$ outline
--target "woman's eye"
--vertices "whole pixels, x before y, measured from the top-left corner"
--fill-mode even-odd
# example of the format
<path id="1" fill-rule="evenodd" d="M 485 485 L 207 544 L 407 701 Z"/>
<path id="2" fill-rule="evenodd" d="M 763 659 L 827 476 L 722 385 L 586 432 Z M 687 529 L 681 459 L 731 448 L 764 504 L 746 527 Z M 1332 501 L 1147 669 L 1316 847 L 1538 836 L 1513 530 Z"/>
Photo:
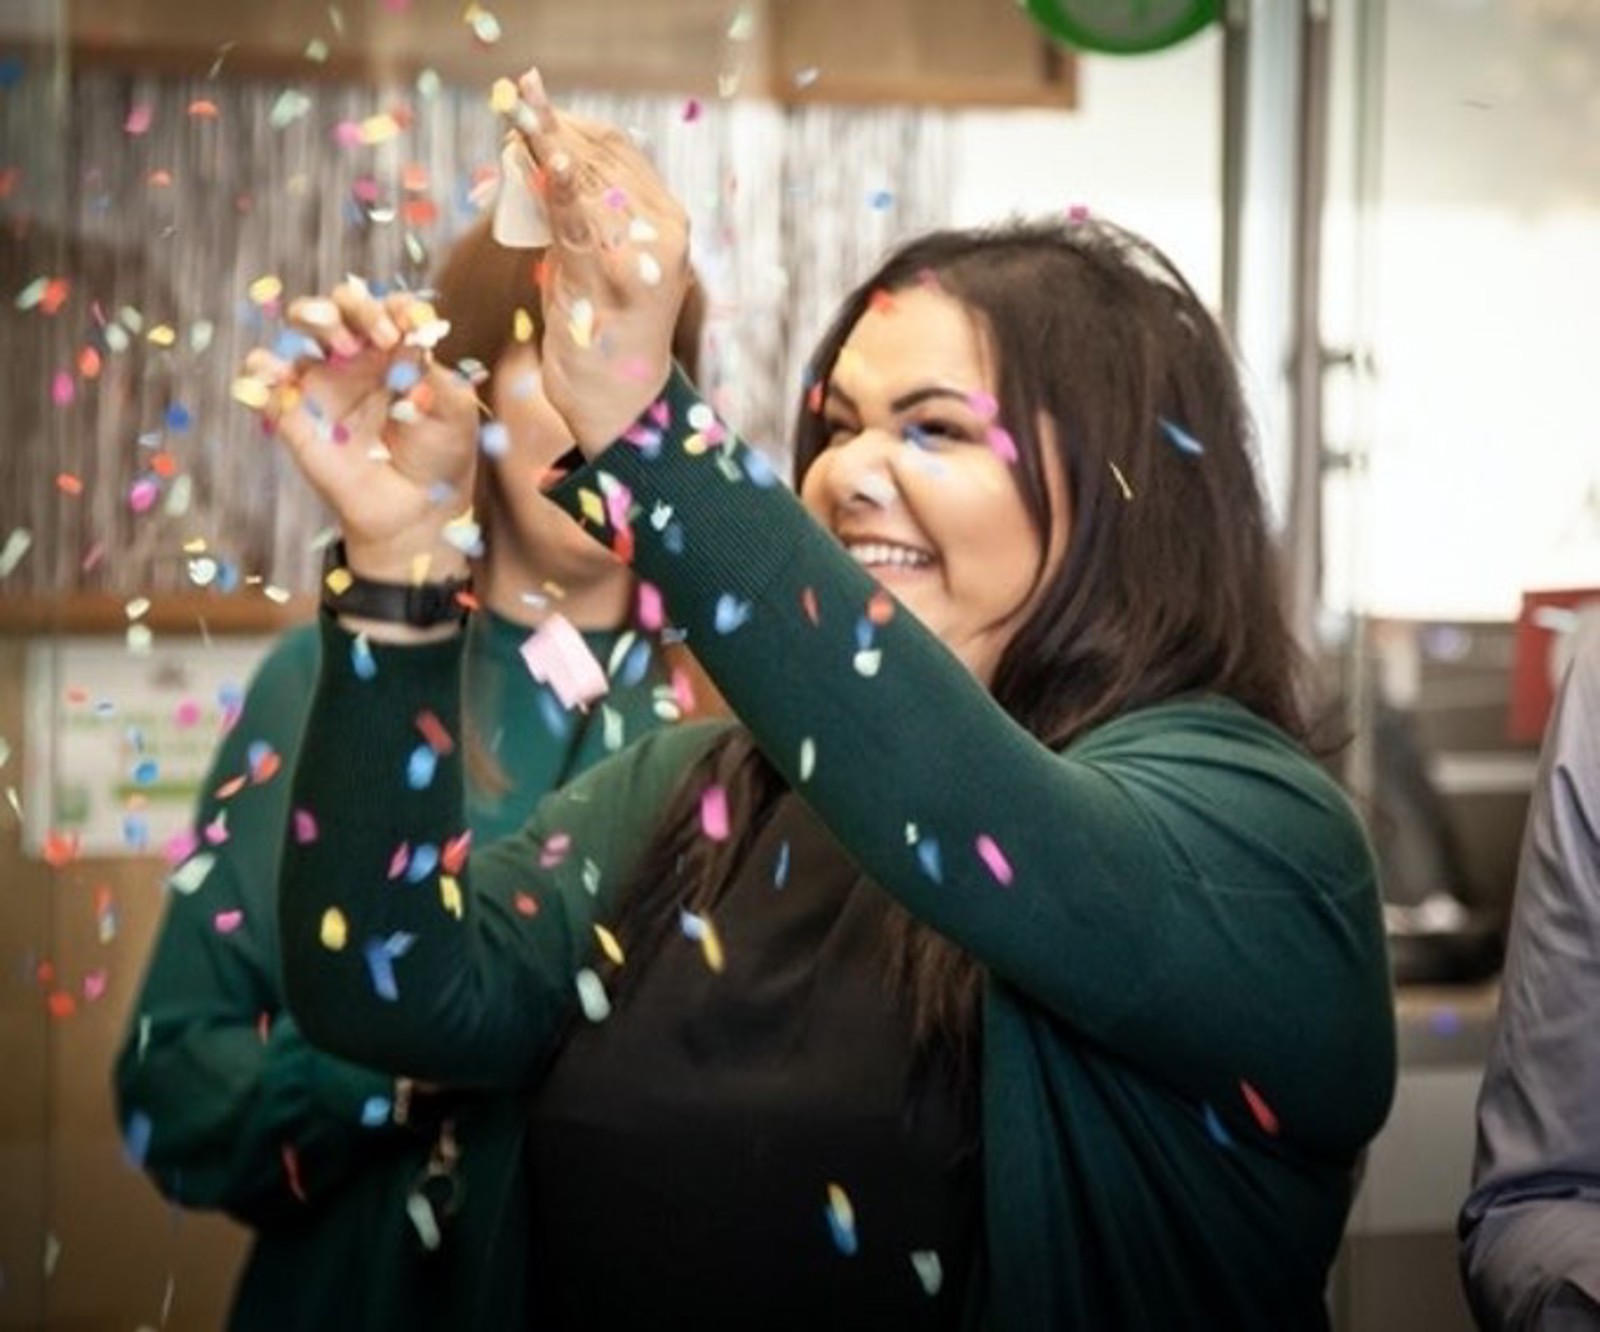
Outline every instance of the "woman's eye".
<path id="1" fill-rule="evenodd" d="M 912 444 L 923 447 L 935 447 L 945 444 L 969 441 L 971 437 L 967 430 L 955 423 L 941 420 L 925 420 L 906 423 L 902 429 L 903 437 Z"/>
<path id="2" fill-rule="evenodd" d="M 824 418 L 823 423 L 824 436 L 827 443 L 832 444 L 852 436 L 858 432 L 858 427 L 852 423 L 838 418 Z"/>

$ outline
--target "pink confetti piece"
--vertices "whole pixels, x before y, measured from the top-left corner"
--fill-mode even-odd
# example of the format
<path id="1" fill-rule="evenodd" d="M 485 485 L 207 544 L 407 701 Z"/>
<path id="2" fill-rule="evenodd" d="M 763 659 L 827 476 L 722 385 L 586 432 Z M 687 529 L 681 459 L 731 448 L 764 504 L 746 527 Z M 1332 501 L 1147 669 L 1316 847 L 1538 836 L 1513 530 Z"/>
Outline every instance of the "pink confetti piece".
<path id="1" fill-rule="evenodd" d="M 194 830 L 186 828 L 175 833 L 163 843 L 163 856 L 169 866 L 175 866 L 186 860 L 200 845 L 200 838 Z"/>
<path id="2" fill-rule="evenodd" d="M 314 815 L 307 809 L 295 809 L 292 815 L 293 834 L 297 844 L 305 845 L 317 840 L 318 828 Z"/>
<path id="3" fill-rule="evenodd" d="M 638 622 L 641 628 L 650 633 L 659 632 L 665 621 L 663 600 L 659 589 L 652 584 L 642 581 L 638 584 Z"/>
<path id="4" fill-rule="evenodd" d="M 213 846 L 225 843 L 229 837 L 229 832 L 225 819 L 220 816 L 206 825 L 203 831 L 204 839 L 207 844 Z"/>
<path id="5" fill-rule="evenodd" d="M 76 392 L 74 380 L 68 371 L 58 371 L 52 376 L 51 387 L 51 395 L 53 403 L 59 407 L 65 407 L 71 404 L 74 400 Z"/>
<path id="6" fill-rule="evenodd" d="M 980 834 L 977 838 L 975 844 L 976 851 L 996 880 L 1003 886 L 1009 886 L 1013 879 L 1013 872 L 1010 863 L 996 842 L 988 834 Z"/>
<path id="7" fill-rule="evenodd" d="M 986 420 L 992 421 L 998 413 L 998 403 L 994 396 L 986 392 L 979 391 L 968 395 L 968 406 L 977 414 Z"/>
<path id="8" fill-rule="evenodd" d="M 1015 443 L 1009 432 L 1003 426 L 995 425 L 989 428 L 986 434 L 986 439 L 990 448 L 1002 462 L 1012 466 L 1018 462 L 1019 454 Z"/>
<path id="9" fill-rule="evenodd" d="M 217 931 L 222 934 L 230 934 L 237 930 L 243 921 L 243 912 L 237 909 L 215 913 L 214 924 Z"/>
<path id="10" fill-rule="evenodd" d="M 541 847 L 539 861 L 540 867 L 547 869 L 556 867 L 565 860 L 571 849 L 571 839 L 569 833 L 557 832 L 545 840 Z"/>
<path id="11" fill-rule="evenodd" d="M 131 107 L 123 127 L 125 133 L 131 136 L 139 136 L 145 134 L 151 127 L 153 116 L 153 105 L 149 103 L 137 103 Z"/>
<path id="12" fill-rule="evenodd" d="M 411 852 L 409 842 L 402 842 L 395 850 L 391 856 L 387 872 L 388 879 L 395 880 L 404 874 L 410 859 Z"/>
<path id="13" fill-rule="evenodd" d="M 700 818 L 702 830 L 712 841 L 725 841 L 729 835 L 729 815 L 725 788 L 719 785 L 711 785 L 703 791 L 700 803 Z"/>
<path id="14" fill-rule="evenodd" d="M 681 117 L 684 123 L 693 123 L 700 118 L 702 107 L 700 101 L 696 98 L 689 98 L 685 103 L 681 113 Z"/>
<path id="15" fill-rule="evenodd" d="M 108 975 L 104 969 L 99 969 L 84 976 L 83 989 L 86 1000 L 93 1002 L 103 997 L 107 989 Z"/>
<path id="16" fill-rule="evenodd" d="M 129 491 L 128 504 L 131 511 L 137 514 L 144 514 L 152 508 L 160 497 L 160 488 L 158 483 L 149 479 L 140 479 L 133 484 Z"/>
<path id="17" fill-rule="evenodd" d="M 186 729 L 199 723 L 202 715 L 201 705 L 196 701 L 191 699 L 187 699 L 179 702 L 174 708 L 173 719 L 175 725 L 180 729 Z"/>
<path id="18" fill-rule="evenodd" d="M 609 688 L 604 670 L 579 633 L 564 616 L 557 614 L 548 617 L 522 645 L 520 653 L 534 678 L 552 689 L 564 708 L 583 707 L 606 694 Z"/>

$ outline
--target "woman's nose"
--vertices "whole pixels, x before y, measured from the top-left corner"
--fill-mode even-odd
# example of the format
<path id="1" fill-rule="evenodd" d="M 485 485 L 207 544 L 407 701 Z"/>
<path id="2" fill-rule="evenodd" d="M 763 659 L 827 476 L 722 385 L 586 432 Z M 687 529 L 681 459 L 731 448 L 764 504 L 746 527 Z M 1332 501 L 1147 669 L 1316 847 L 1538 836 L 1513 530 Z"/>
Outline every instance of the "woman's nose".
<path id="1" fill-rule="evenodd" d="M 830 447 L 830 485 L 835 503 L 848 506 L 886 508 L 892 506 L 898 497 L 892 462 L 896 449 L 903 446 L 896 436 L 882 429 L 868 428 Z"/>

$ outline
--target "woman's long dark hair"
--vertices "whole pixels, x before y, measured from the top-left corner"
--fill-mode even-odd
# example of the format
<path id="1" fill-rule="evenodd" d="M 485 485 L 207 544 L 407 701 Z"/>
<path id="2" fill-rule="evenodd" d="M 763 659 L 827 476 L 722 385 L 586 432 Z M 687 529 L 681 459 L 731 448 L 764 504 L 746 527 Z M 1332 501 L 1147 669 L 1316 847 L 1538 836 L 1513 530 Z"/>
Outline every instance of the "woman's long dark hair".
<path id="1" fill-rule="evenodd" d="M 1054 524 L 1069 523 L 1065 555 L 1054 572 L 1041 568 L 1036 602 L 1003 651 L 991 684 L 992 695 L 1017 722 L 1053 749 L 1122 713 L 1181 695 L 1210 694 L 1231 698 L 1303 742 L 1308 730 L 1300 694 L 1301 658 L 1283 613 L 1273 549 L 1237 367 L 1217 323 L 1168 259 L 1147 241 L 1105 222 L 1064 220 L 935 233 L 903 246 L 848 298 L 813 355 L 808 383 L 825 386 L 845 341 L 876 295 L 931 284 L 969 309 L 998 366 L 998 414 L 1018 446 L 1018 486 L 1047 551 Z M 722 740 L 687 779 L 642 862 L 621 928 L 643 941 L 671 930 L 679 905 L 707 911 L 729 885 L 766 811 L 781 792 L 780 779 L 741 728 Z M 980 968 L 950 942 L 896 907 L 886 941 L 891 981 L 907 1005 L 920 1044 L 955 1052 L 963 1065 L 976 1037 Z M 800 405 L 795 426 L 796 485 L 828 442 L 814 392 Z M 716 844 L 699 833 L 699 794 L 711 782 L 725 786 L 738 836 Z M 1052 515 L 1043 458 L 1053 447 L 1068 481 L 1068 515 Z"/>

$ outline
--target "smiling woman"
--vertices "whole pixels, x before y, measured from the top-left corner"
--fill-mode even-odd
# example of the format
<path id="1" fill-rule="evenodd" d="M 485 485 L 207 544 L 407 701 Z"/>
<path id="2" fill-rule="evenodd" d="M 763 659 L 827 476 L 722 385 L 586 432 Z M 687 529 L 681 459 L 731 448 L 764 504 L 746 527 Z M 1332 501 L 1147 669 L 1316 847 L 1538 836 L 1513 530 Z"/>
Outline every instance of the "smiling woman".
<path id="1" fill-rule="evenodd" d="M 804 469 L 800 490 L 806 506 L 887 589 L 986 682 L 1041 581 L 1059 565 L 1067 532 L 1063 469 L 1052 454 L 1044 460 L 1055 521 L 1049 551 L 1011 471 L 1018 458 L 1011 437 L 996 424 L 995 363 L 987 332 L 967 308 L 931 283 L 877 299 L 855 324 L 827 382 L 823 413 L 828 445 Z"/>
<path id="2" fill-rule="evenodd" d="M 466 854 L 456 762 L 443 753 L 426 788 L 398 786 L 419 709 L 450 728 L 462 703 L 458 646 L 397 628 L 370 635 L 376 671 L 352 671 L 349 627 L 325 619 L 324 665 L 293 790 L 323 832 L 286 850 L 281 900 L 285 975 L 295 1016 L 327 1048 L 415 1078 L 525 1088 L 530 1109 L 528 1274 L 542 1327 L 1307 1329 L 1329 1325 L 1322 1297 L 1363 1150 L 1388 1111 L 1395 1040 L 1372 854 L 1350 805 L 1310 755 L 1237 377 L 1219 330 L 1187 284 L 1151 245 L 1088 217 L 932 235 L 904 246 L 850 296 L 818 348 L 796 430 L 798 498 L 700 400 L 668 355 L 687 265 L 686 214 L 624 133 L 556 114 L 532 76 L 521 85 L 554 235 L 545 287 L 544 388 L 588 459 L 550 494 L 658 590 L 740 721 L 657 733 L 548 799 L 515 838 Z M 351 402 L 381 365 L 298 367 L 273 385 L 295 456 L 340 515 L 353 569 L 436 544 L 443 512 L 398 533 L 326 453 L 296 384 Z M 385 429 L 386 457 L 415 493 L 470 466 L 473 440 L 441 412 Z M 396 894 L 384 871 L 398 846 L 459 848 L 432 888 Z M 369 343 L 377 331 L 356 310 L 348 333 Z"/>

